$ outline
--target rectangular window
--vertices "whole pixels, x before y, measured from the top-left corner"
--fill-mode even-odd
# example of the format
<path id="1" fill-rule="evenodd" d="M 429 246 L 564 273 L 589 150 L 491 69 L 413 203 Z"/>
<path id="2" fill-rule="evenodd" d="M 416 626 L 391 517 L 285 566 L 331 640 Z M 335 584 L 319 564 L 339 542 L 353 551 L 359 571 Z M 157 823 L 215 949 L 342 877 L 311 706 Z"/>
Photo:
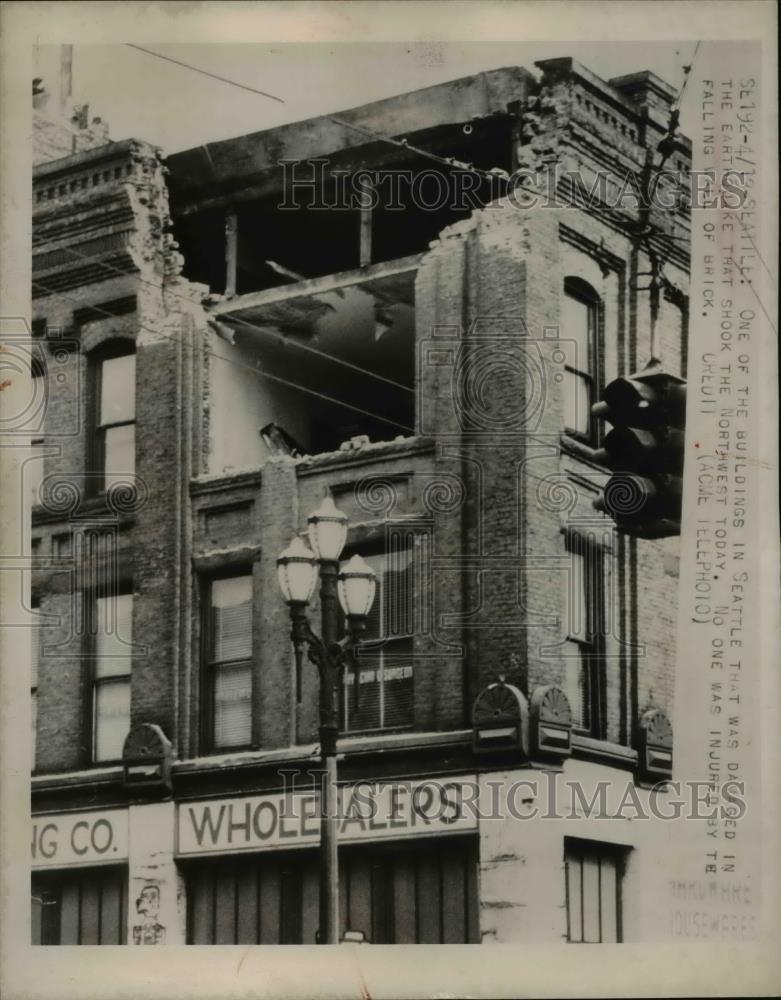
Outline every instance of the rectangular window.
<path id="1" fill-rule="evenodd" d="M 123 744 L 130 727 L 130 700 L 131 688 L 133 595 L 127 592 L 93 599 L 91 633 L 93 644 L 93 761 L 100 762 L 121 759 Z"/>
<path id="2" fill-rule="evenodd" d="M 565 358 L 563 383 L 564 427 L 566 432 L 591 444 L 595 444 L 594 422 L 591 416 L 591 407 L 596 401 L 594 395 L 597 365 L 598 301 L 596 295 L 567 282 L 562 302 L 560 330 Z"/>
<path id="3" fill-rule="evenodd" d="M 377 586 L 374 602 L 368 617 L 361 651 L 354 666 L 348 666 L 344 674 L 342 706 L 342 728 L 345 733 L 407 727 L 413 723 L 414 564 L 412 547 L 394 547 L 390 551 L 364 557 L 376 574 Z M 357 693 L 355 686 L 357 672 Z"/>
<path id="4" fill-rule="evenodd" d="M 622 941 L 621 914 L 621 885 L 626 851 L 622 848 L 589 841 L 565 838 L 565 867 L 567 914 L 567 940 L 573 943 L 616 943 Z"/>
<path id="5" fill-rule="evenodd" d="M 208 586 L 208 618 L 206 639 L 208 684 L 207 699 L 209 715 L 210 744 L 215 750 L 250 746 L 252 737 L 252 578 L 250 574 L 213 579 Z"/>
<path id="6" fill-rule="evenodd" d="M 570 533 L 567 540 L 567 547 L 570 557 L 567 640 L 565 646 L 566 692 L 572 707 L 575 727 L 596 737 L 603 737 L 604 647 L 606 629 L 605 610 L 605 558 L 603 548 L 591 534 Z"/>
<path id="7" fill-rule="evenodd" d="M 121 945 L 126 943 L 127 875 L 125 868 L 105 867 L 67 872 L 36 873 L 32 875 L 31 893 L 32 901 L 32 945 Z"/>
<path id="8" fill-rule="evenodd" d="M 96 416 L 95 425 L 95 459 L 96 471 L 102 475 L 103 489 L 107 489 L 116 482 L 122 480 L 126 481 L 135 474 L 135 353 L 130 352 L 103 358 L 97 366 Z"/>

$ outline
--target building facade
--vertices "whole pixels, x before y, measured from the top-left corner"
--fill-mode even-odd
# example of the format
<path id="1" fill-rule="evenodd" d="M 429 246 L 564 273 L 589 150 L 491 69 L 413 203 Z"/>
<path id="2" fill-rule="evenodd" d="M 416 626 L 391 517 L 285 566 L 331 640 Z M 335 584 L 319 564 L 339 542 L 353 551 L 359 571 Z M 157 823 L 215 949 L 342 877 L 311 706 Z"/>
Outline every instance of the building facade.
<path id="1" fill-rule="evenodd" d="M 33 374 L 41 415 L 24 473 L 31 495 L 34 610 L 32 940 L 46 944 L 314 943 L 318 923 L 317 844 L 318 678 L 311 664 L 297 674 L 275 560 L 326 496 L 350 518 L 344 557 L 361 553 L 378 575 L 364 650 L 343 677 L 339 771 L 345 801 L 340 836 L 342 927 L 374 943 L 656 940 L 669 932 L 654 902 L 669 845 L 669 823 L 588 819 L 569 806 L 569 783 L 590 799 L 605 781 L 613 804 L 628 794 L 647 803 L 651 784 L 670 775 L 677 605 L 677 541 L 625 538 L 594 505 L 607 476 L 592 408 L 605 384 L 657 358 L 674 375 L 686 373 L 688 214 L 682 190 L 672 186 L 670 208 L 644 210 L 630 198 L 658 164 L 675 93 L 649 72 L 605 82 L 567 58 L 524 69 L 499 70 L 344 112 L 170 155 L 137 140 L 90 141 L 52 158 L 52 137 L 34 175 Z M 544 181 L 534 205 L 502 181 L 523 172 Z M 689 141 L 673 136 L 667 147 L 668 169 L 689 170 Z M 567 817 L 525 814 L 551 812 L 550 795 L 565 800 Z"/>

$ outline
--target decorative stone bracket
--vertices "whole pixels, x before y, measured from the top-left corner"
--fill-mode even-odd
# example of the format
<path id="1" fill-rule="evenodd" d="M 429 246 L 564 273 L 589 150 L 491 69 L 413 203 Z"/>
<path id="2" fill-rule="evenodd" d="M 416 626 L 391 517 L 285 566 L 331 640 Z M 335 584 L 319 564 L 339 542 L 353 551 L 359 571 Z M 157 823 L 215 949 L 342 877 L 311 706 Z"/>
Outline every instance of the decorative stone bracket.
<path id="1" fill-rule="evenodd" d="M 472 713 L 473 729 L 473 751 L 477 755 L 498 754 L 510 754 L 524 758 L 528 757 L 529 714 L 527 700 L 519 689 L 501 680 L 487 686 L 478 696 L 474 704 Z"/>
<path id="2" fill-rule="evenodd" d="M 638 735 L 638 781 L 654 784 L 672 779 L 673 742 L 673 731 L 669 718 L 659 709 L 653 708 L 644 712 L 639 720 Z"/>
<path id="3" fill-rule="evenodd" d="M 166 793 L 171 791 L 172 744 L 157 724 L 143 723 L 133 728 L 126 737 L 123 748 L 123 778 L 126 790 L 142 789 L 148 792 Z"/>
<path id="4" fill-rule="evenodd" d="M 531 700 L 531 716 L 530 751 L 532 758 L 553 762 L 558 762 L 571 755 L 572 711 L 567 697 L 562 689 L 554 685 L 547 685 L 534 689 Z"/>

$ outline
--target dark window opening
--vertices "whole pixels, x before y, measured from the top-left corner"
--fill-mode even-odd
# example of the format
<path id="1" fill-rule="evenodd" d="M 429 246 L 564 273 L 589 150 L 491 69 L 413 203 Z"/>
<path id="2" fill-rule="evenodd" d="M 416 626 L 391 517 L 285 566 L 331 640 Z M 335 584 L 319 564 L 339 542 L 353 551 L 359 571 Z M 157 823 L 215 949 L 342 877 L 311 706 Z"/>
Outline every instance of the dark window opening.
<path id="1" fill-rule="evenodd" d="M 214 293 L 224 294 L 231 280 L 226 281 L 231 215 L 235 213 L 235 293 L 240 295 L 357 268 L 365 264 L 394 260 L 424 252 L 444 228 L 506 193 L 506 183 L 388 146 L 380 164 L 357 167 L 355 150 L 333 156 L 323 164 L 306 160 L 287 167 L 286 186 L 280 166 L 278 189 L 268 197 L 174 218 L 175 236 L 185 260 L 184 273 L 191 280 L 208 284 Z M 409 136 L 409 141 L 431 152 L 487 171 L 495 168 L 512 171 L 512 133 L 509 119 L 432 129 L 419 137 Z M 368 183 L 372 192 L 370 236 L 362 222 L 362 196 Z M 377 156 L 372 142 L 365 156 Z"/>
<path id="2" fill-rule="evenodd" d="M 208 285 L 212 292 L 222 294 L 225 290 L 225 275 L 226 271 L 224 254 L 225 236 L 225 213 L 220 210 L 209 210 L 179 218 L 175 225 L 175 235 L 180 251 L 184 257 L 184 273 L 189 280 Z"/>
<path id="3" fill-rule="evenodd" d="M 485 184 L 474 175 L 441 167 L 434 163 L 417 159 L 399 169 L 400 173 L 397 180 L 390 173 L 384 182 L 380 174 L 377 192 L 380 202 L 372 213 L 372 259 L 376 261 L 391 260 L 427 251 L 430 243 L 448 226 L 468 216 L 483 203 L 478 193 Z"/>
<path id="4" fill-rule="evenodd" d="M 316 192 L 321 207 L 309 207 L 310 191 L 304 190 L 296 200 L 302 207 L 288 210 L 280 210 L 281 192 L 263 200 L 244 203 L 236 207 L 235 293 L 240 295 L 288 284 L 304 279 L 351 270 L 359 266 L 360 210 L 342 205 L 335 181 Z M 176 238 L 185 260 L 184 273 L 192 280 L 208 284 L 214 293 L 226 293 L 227 259 L 226 229 L 230 212 L 221 209 L 208 211 L 181 218 L 175 222 Z"/>
<path id="5" fill-rule="evenodd" d="M 345 204 L 333 180 L 317 193 L 324 207 L 308 207 L 308 191 L 301 196 L 301 208 L 279 210 L 280 196 L 275 195 L 264 201 L 241 206 L 237 212 L 237 246 L 236 291 L 240 294 L 288 284 L 300 280 L 352 270 L 359 267 L 360 211 Z"/>

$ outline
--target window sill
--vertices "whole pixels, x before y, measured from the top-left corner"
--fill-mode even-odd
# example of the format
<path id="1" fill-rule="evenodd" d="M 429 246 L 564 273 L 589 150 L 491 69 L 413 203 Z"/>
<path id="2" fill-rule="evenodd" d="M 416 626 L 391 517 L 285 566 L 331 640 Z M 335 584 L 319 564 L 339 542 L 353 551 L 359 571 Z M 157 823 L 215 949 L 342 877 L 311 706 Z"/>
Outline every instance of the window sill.
<path id="1" fill-rule="evenodd" d="M 290 746 L 285 748 L 262 750 L 246 750 L 222 753 L 218 755 L 204 755 L 173 763 L 174 775 L 208 770 L 221 771 L 228 767 L 245 768 L 262 767 L 292 761 L 315 761 L 319 759 L 319 747 L 317 743 Z M 339 736 L 337 752 L 340 759 L 353 754 L 380 752 L 390 750 L 471 744 L 472 729 L 447 732 L 396 732 L 373 735 Z"/>
<path id="2" fill-rule="evenodd" d="M 39 791 L 44 789 L 101 783 L 109 785 L 122 782 L 123 776 L 123 769 L 121 764 L 100 764 L 83 770 L 59 772 L 48 772 L 38 771 L 34 772 L 31 778 L 32 791 Z"/>
<path id="3" fill-rule="evenodd" d="M 605 740 L 598 739 L 573 732 L 572 739 L 572 746 L 573 756 L 579 760 L 586 760 L 626 770 L 634 770 L 638 759 L 637 751 L 631 748 Z"/>

